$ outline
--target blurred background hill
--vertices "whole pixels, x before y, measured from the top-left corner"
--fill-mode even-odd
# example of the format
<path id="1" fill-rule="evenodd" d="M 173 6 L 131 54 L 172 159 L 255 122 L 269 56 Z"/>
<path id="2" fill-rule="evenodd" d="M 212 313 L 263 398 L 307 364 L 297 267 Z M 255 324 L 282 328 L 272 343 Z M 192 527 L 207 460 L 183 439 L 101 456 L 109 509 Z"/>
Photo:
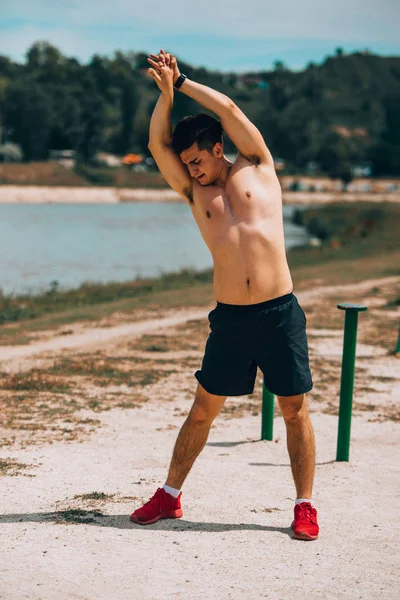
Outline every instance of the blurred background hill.
<path id="1" fill-rule="evenodd" d="M 246 73 L 222 73 L 194 67 L 180 60 L 180 70 L 197 81 L 215 88 L 231 97 L 260 129 L 276 160 L 284 172 L 322 174 L 348 181 L 358 172 L 358 176 L 392 177 L 400 175 L 400 57 L 382 57 L 365 51 L 347 55 L 339 48 L 320 64 L 309 63 L 305 70 L 293 71 L 277 60 L 273 69 Z M 108 183 L 94 169 L 100 163 L 99 152 L 104 157 L 123 157 L 131 152 L 143 157 L 144 165 L 152 165 L 147 147 L 150 116 L 159 93 L 154 82 L 147 77 L 147 54 L 117 52 L 112 58 L 95 54 L 87 64 L 63 55 L 57 48 L 46 42 L 37 42 L 28 50 L 25 64 L 15 62 L 6 56 L 0 56 L 0 162 L 46 161 L 59 153 L 70 152 L 77 176 L 95 183 Z M 184 115 L 198 112 L 202 109 L 187 96 L 177 93 L 173 114 L 174 123 Z M 226 152 L 235 151 L 227 140 Z M 111 167 L 110 158 L 103 158 L 103 163 Z"/>

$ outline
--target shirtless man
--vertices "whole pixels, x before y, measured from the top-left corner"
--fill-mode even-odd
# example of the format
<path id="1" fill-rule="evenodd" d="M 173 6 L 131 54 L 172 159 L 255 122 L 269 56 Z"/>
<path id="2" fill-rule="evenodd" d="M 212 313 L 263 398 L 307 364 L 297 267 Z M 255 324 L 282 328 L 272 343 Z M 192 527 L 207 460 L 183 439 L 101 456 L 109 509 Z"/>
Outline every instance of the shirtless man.
<path id="1" fill-rule="evenodd" d="M 202 236 L 212 255 L 214 264 L 214 287 L 217 304 L 209 315 L 211 333 L 207 342 L 201 369 L 195 373 L 198 383 L 194 402 L 177 438 L 166 482 L 147 503 L 131 515 L 131 520 L 143 525 L 163 519 L 182 517 L 181 488 L 195 460 L 205 445 L 213 421 L 222 408 L 227 396 L 239 396 L 252 393 L 258 366 L 263 373 L 267 388 L 277 396 L 287 429 L 287 444 L 297 496 L 292 527 L 294 538 L 312 540 L 318 537 L 317 513 L 311 501 L 315 464 L 315 446 L 313 430 L 308 413 L 305 394 L 313 388 L 309 366 L 305 317 L 295 295 L 285 252 L 281 192 L 272 157 L 259 131 L 227 96 L 189 79 L 180 73 L 175 57 L 161 50 L 159 55 L 152 54 L 148 60 L 151 65 L 149 73 L 162 92 L 151 117 L 149 148 L 161 172 L 171 187 L 187 200 Z M 178 123 L 172 135 L 170 119 L 175 89 L 188 96 L 219 117 L 219 121 L 205 114 L 186 117 Z M 236 146 L 238 153 L 233 164 L 223 154 L 222 129 Z"/>

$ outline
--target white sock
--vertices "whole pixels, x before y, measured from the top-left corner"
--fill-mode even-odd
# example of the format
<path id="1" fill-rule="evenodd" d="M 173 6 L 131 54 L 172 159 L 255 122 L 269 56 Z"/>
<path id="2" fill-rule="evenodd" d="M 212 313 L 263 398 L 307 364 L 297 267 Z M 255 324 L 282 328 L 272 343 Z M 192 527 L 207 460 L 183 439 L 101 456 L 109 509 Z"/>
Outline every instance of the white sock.
<path id="1" fill-rule="evenodd" d="M 312 500 L 311 499 L 299 498 L 295 500 L 295 505 L 297 505 L 304 502 L 309 503 L 313 506 Z"/>
<path id="2" fill-rule="evenodd" d="M 166 492 L 167 493 L 171 495 L 175 498 L 179 498 L 178 497 L 180 493 L 180 490 L 176 489 L 165 484 L 164 486 L 163 484 L 163 488 Z"/>

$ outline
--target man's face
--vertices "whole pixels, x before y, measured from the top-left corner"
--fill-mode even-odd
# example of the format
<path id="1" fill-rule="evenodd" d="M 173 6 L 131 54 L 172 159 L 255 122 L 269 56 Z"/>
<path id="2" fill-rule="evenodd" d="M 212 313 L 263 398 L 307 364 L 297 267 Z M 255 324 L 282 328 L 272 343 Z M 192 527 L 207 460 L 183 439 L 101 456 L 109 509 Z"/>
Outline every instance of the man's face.
<path id="1" fill-rule="evenodd" d="M 196 142 L 189 148 L 183 151 L 180 155 L 181 161 L 185 164 L 188 169 L 190 176 L 198 181 L 202 185 L 210 185 L 217 177 L 221 164 L 220 162 L 223 157 L 223 153 L 222 144 L 218 142 L 215 145 L 211 153 L 207 149 L 200 150 Z"/>

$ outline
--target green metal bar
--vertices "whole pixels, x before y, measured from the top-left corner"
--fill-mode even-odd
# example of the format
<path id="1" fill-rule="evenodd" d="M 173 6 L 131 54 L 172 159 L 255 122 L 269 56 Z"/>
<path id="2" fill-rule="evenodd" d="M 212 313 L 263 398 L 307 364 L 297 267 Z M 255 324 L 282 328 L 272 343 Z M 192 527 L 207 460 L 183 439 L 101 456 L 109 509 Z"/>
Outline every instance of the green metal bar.
<path id="1" fill-rule="evenodd" d="M 347 303 L 338 304 L 338 308 L 345 311 L 345 320 L 343 350 L 341 382 L 340 394 L 339 418 L 336 461 L 349 461 L 349 456 L 351 425 L 353 393 L 356 350 L 357 329 L 358 321 L 358 312 L 367 310 L 367 307 L 362 305 Z"/>
<path id="2" fill-rule="evenodd" d="M 265 387 L 265 383 L 263 380 L 262 407 L 262 417 L 261 436 L 261 440 L 265 440 L 272 441 L 273 439 L 274 408 L 274 395 Z"/>
<path id="3" fill-rule="evenodd" d="M 397 344 L 395 352 L 396 356 L 399 356 L 400 354 L 400 326 L 398 332 L 398 337 Z"/>

